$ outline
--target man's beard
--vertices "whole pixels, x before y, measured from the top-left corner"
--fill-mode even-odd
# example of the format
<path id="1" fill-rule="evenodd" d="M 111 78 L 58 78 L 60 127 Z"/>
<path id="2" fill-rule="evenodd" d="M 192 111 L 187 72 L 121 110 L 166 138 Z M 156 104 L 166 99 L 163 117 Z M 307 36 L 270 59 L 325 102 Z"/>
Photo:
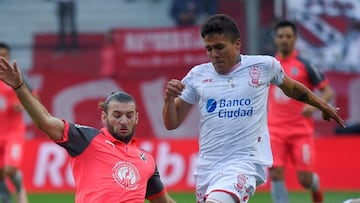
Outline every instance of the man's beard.
<path id="1" fill-rule="evenodd" d="M 125 136 L 121 136 L 120 134 L 116 133 L 112 125 L 111 127 L 108 123 L 107 126 L 108 130 L 110 133 L 114 138 L 127 144 L 128 143 L 129 143 L 133 136 L 134 132 L 135 128 L 134 130 L 135 127 L 133 127 L 132 131 L 129 135 Z"/>

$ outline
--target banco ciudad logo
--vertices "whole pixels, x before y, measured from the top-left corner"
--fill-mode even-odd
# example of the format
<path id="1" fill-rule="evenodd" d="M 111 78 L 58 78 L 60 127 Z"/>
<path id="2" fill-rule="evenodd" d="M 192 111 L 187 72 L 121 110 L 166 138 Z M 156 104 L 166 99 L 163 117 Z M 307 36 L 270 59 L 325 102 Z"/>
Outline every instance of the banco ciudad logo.
<path id="1" fill-rule="evenodd" d="M 206 110 L 209 114 L 210 113 L 214 112 L 218 107 L 218 117 L 221 118 L 241 117 L 248 116 L 252 116 L 253 114 L 253 109 L 252 102 L 250 98 L 230 99 L 222 99 L 216 100 L 213 98 L 209 98 L 207 101 L 206 106 Z"/>
<path id="2" fill-rule="evenodd" d="M 210 113 L 214 111 L 215 111 L 217 103 L 215 99 L 209 98 L 211 99 L 208 99 L 206 107 L 208 113 Z"/>

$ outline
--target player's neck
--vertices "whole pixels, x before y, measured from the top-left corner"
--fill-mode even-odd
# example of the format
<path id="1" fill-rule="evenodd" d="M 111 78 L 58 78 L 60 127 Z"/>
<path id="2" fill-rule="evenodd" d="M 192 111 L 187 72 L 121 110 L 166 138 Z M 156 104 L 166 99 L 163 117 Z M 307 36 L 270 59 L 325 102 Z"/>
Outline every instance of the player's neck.
<path id="1" fill-rule="evenodd" d="M 229 69 L 228 73 L 232 72 L 234 70 L 238 67 L 239 67 L 239 65 L 241 61 L 241 55 L 237 55 L 239 56 L 237 57 L 235 62 L 233 66 Z"/>
<path id="2" fill-rule="evenodd" d="M 241 62 L 241 55 L 238 55 L 236 58 L 234 63 L 233 66 L 237 66 L 236 65 Z"/>
<path id="3" fill-rule="evenodd" d="M 289 52 L 278 52 L 278 53 L 280 57 L 280 58 L 284 59 L 290 57 L 294 52 L 294 50 L 293 50 Z"/>

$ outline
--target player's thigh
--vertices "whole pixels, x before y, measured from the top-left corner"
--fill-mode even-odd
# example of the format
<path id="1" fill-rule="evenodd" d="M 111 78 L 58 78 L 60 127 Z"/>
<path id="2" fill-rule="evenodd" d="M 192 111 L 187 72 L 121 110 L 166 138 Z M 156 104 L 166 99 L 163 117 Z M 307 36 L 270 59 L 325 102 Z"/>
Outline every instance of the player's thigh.
<path id="1" fill-rule="evenodd" d="M 217 193 L 219 192 L 229 194 L 221 196 L 225 199 L 224 200 L 228 199 L 228 195 L 230 195 L 236 202 L 246 203 L 251 196 L 255 193 L 256 187 L 256 180 L 255 176 L 251 175 L 241 172 L 236 172 L 230 171 L 232 172 L 226 172 L 214 178 L 208 188 L 206 192 L 205 199 L 208 200 L 208 197 L 212 197 L 211 193 Z M 217 198 L 221 198 L 219 194 L 216 194 Z M 219 201 L 223 199 L 218 199 Z M 214 199 L 215 197 L 213 197 L 213 201 Z"/>
<path id="2" fill-rule="evenodd" d="M 0 169 L 3 169 L 5 164 L 4 157 L 5 159 L 5 147 L 7 143 L 6 141 L 0 141 Z"/>
<path id="3" fill-rule="evenodd" d="M 20 139 L 12 139 L 8 141 L 5 147 L 4 154 L 4 165 L 9 166 L 15 167 L 16 168 L 20 167 L 23 156 L 23 150 L 24 140 Z"/>
<path id="4" fill-rule="evenodd" d="M 255 176 L 245 174 L 241 171 L 254 171 L 255 166 L 247 166 L 245 163 L 244 166 L 234 166 L 230 164 L 225 167 L 221 167 L 221 170 L 204 170 L 198 167 L 195 173 L 196 189 L 196 193 L 197 203 L 205 203 L 209 196 L 213 198 L 212 201 L 215 201 L 215 197 L 210 193 L 216 192 L 216 199 L 223 199 L 228 200 L 229 196 L 237 202 L 240 202 L 241 198 L 243 203 L 255 192 L 256 188 L 256 180 Z M 224 193 L 228 195 L 219 195 L 218 192 Z"/>
<path id="5" fill-rule="evenodd" d="M 313 171 L 314 164 L 315 160 L 314 141 L 313 137 L 312 136 L 304 135 L 300 135 L 296 137 L 294 136 L 291 140 L 291 147 L 292 145 L 291 154 L 291 158 L 294 164 L 295 168 L 299 171 Z"/>
<path id="6" fill-rule="evenodd" d="M 288 147 L 287 147 L 285 135 L 280 133 L 272 133 L 270 137 L 271 142 L 271 146 L 273 157 L 273 166 L 276 167 L 282 167 L 285 165 L 287 157 L 288 151 Z"/>
<path id="7" fill-rule="evenodd" d="M 206 201 L 205 203 L 225 203 L 223 202 L 230 203 L 238 203 L 238 202 L 233 196 L 233 195 L 227 193 L 222 191 L 214 191 L 216 192 L 212 192 L 207 196 Z"/>
<path id="8" fill-rule="evenodd" d="M 194 175 L 196 186 L 196 193 L 197 203 L 204 203 L 205 201 L 205 194 L 210 182 L 213 178 L 213 174 L 214 174 L 213 170 L 197 166 Z"/>

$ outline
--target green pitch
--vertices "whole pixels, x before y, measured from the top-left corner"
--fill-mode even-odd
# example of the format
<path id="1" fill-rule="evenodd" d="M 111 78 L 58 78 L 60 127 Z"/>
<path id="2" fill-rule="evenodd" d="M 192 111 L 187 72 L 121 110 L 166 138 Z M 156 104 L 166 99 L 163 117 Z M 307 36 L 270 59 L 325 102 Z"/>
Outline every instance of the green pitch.
<path id="1" fill-rule="evenodd" d="M 74 194 L 70 194 L 66 193 L 67 194 L 29 194 L 29 203 L 74 203 Z M 360 197 L 360 191 L 353 192 L 349 192 L 327 191 L 325 194 L 325 203 L 342 203 L 344 200 L 356 197 Z M 311 203 L 310 194 L 306 192 L 293 192 L 289 194 L 290 203 Z M 196 203 L 194 193 L 171 193 L 171 196 L 179 203 Z M 265 192 L 257 192 L 254 197 L 250 199 L 249 203 L 271 203 L 271 197 L 269 193 Z"/>

